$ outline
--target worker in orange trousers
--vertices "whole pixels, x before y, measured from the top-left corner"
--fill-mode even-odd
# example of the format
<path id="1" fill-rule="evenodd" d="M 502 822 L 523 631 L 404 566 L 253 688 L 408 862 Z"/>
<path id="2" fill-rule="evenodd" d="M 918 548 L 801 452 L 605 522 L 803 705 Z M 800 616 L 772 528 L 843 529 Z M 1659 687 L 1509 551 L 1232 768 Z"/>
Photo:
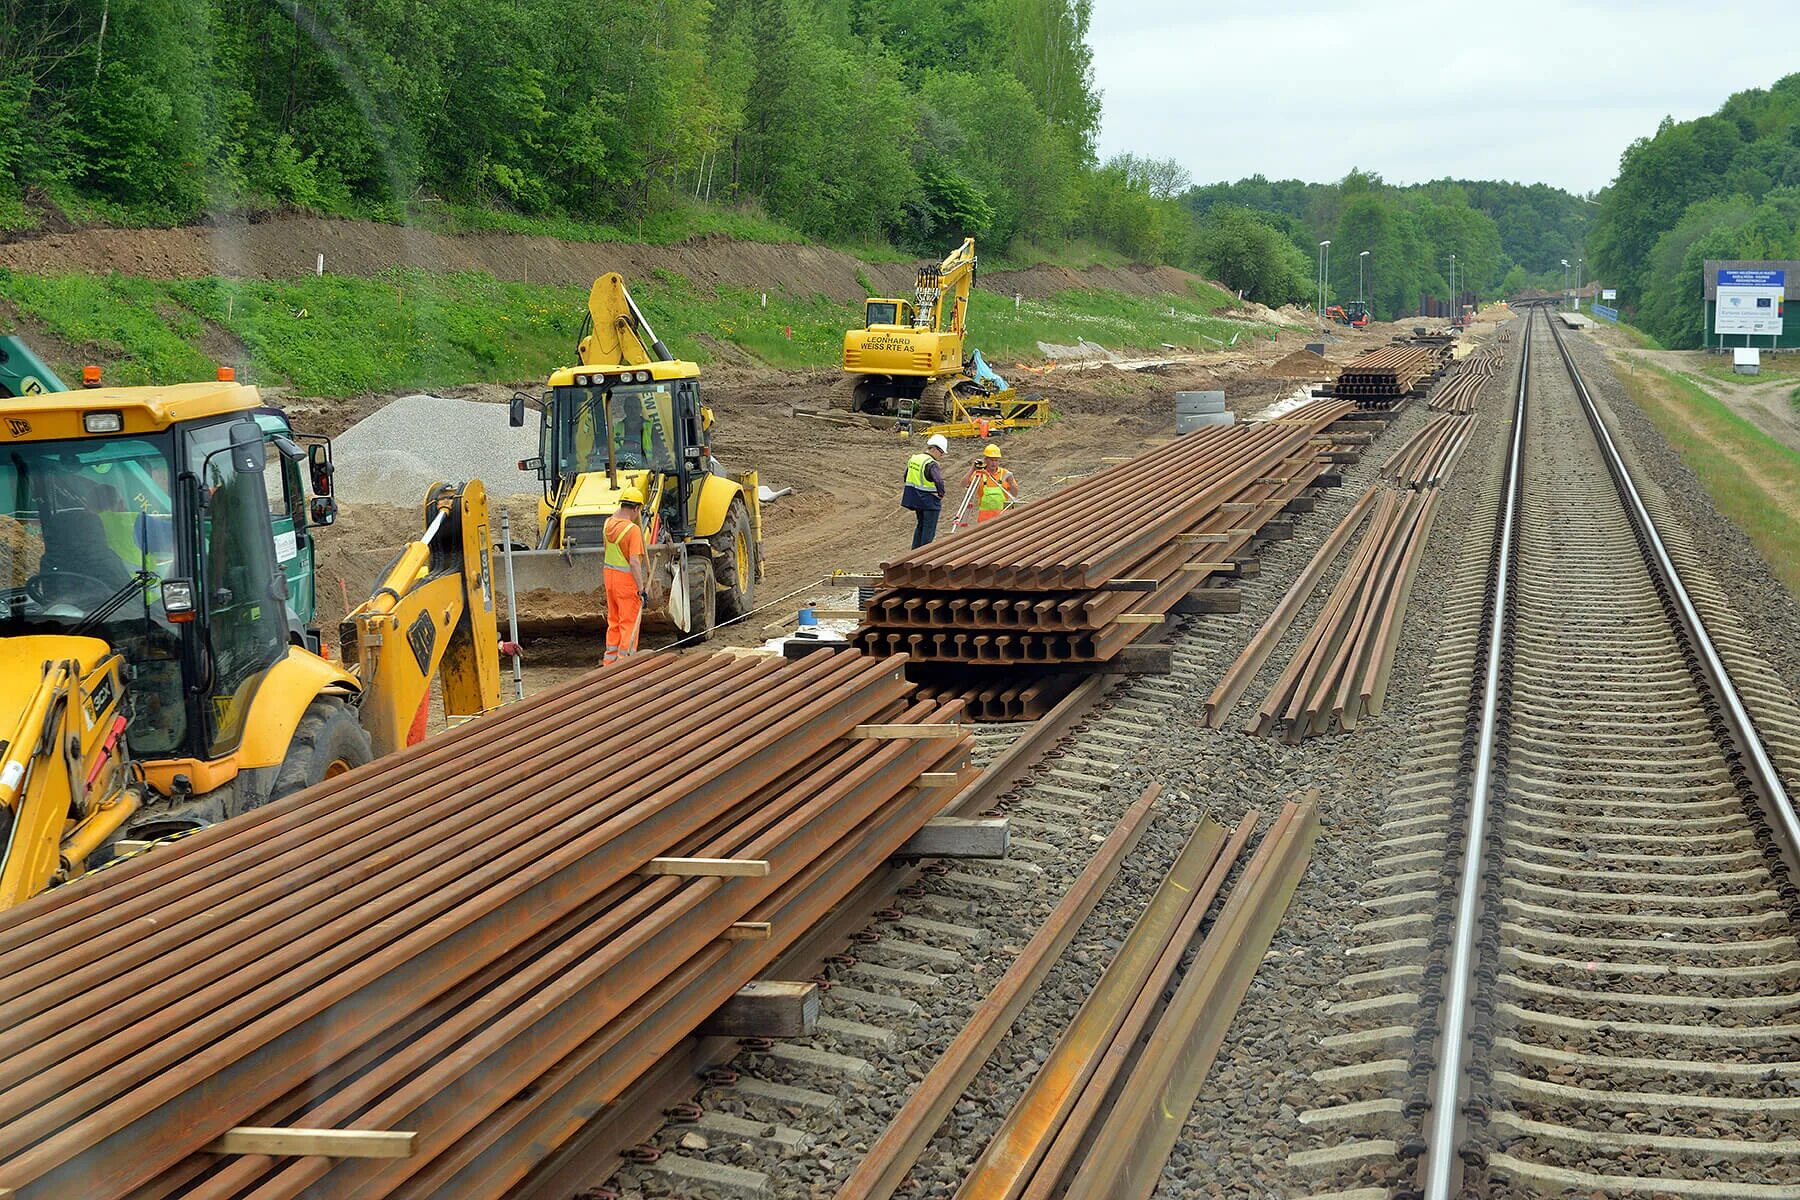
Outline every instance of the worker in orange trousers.
<path id="1" fill-rule="evenodd" d="M 604 526 L 606 614 L 606 641 L 602 667 L 636 653 L 644 603 L 647 597 L 647 563 L 641 518 L 644 499 L 639 489 L 628 487 L 621 492 L 619 508 Z"/>

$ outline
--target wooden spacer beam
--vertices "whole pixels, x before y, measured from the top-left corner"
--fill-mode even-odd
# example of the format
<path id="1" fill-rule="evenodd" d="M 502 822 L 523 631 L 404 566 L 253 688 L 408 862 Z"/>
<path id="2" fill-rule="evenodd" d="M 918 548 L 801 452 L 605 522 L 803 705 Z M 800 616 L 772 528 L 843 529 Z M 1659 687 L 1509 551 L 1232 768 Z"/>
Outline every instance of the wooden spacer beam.
<path id="1" fill-rule="evenodd" d="M 275 1157 L 319 1157 L 384 1159 L 405 1158 L 413 1156 L 416 1132 L 339 1129 L 260 1127 L 244 1126 L 230 1129 L 203 1148 L 206 1153 L 226 1155 L 265 1155 Z"/>

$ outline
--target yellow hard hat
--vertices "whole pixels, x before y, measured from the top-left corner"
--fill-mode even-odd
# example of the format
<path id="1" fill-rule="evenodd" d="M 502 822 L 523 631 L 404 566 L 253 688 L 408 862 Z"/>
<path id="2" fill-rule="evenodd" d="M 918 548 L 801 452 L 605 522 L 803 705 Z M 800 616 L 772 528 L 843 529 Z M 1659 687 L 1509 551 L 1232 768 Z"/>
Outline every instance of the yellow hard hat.
<path id="1" fill-rule="evenodd" d="M 620 504 L 642 506 L 644 502 L 644 496 L 638 488 L 628 486 L 620 493 Z"/>
<path id="2" fill-rule="evenodd" d="M 1001 457 L 1001 452 L 998 446 L 992 443 L 988 443 L 984 449 L 983 454 L 985 458 L 996 459 Z"/>

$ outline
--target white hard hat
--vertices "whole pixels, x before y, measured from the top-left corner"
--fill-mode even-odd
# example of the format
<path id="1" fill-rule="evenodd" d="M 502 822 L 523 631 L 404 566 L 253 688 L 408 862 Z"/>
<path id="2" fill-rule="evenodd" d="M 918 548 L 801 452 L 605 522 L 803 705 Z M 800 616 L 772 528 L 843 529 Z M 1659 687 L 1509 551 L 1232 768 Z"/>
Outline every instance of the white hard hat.
<path id="1" fill-rule="evenodd" d="M 947 453 L 948 447 L 948 442 L 946 436 L 939 434 L 934 434 L 928 440 L 927 445 L 929 449 L 933 449 Z"/>

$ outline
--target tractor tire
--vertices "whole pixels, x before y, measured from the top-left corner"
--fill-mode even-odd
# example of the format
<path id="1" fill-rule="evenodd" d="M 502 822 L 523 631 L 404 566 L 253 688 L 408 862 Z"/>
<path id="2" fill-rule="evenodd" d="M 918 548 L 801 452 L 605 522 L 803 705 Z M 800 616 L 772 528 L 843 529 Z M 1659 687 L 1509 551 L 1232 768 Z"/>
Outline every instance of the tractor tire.
<path id="1" fill-rule="evenodd" d="M 712 537 L 714 571 L 719 590 L 717 598 L 717 619 L 721 622 L 744 616 L 754 610 L 758 551 L 745 504 L 741 497 L 732 501 L 720 532 Z"/>
<path id="2" fill-rule="evenodd" d="M 355 710 L 341 697 L 321 696 L 312 701 L 297 726 L 286 755 L 276 774 L 268 799 L 274 800 L 304 789 L 370 762 L 373 756 L 369 735 L 359 724 Z"/>

